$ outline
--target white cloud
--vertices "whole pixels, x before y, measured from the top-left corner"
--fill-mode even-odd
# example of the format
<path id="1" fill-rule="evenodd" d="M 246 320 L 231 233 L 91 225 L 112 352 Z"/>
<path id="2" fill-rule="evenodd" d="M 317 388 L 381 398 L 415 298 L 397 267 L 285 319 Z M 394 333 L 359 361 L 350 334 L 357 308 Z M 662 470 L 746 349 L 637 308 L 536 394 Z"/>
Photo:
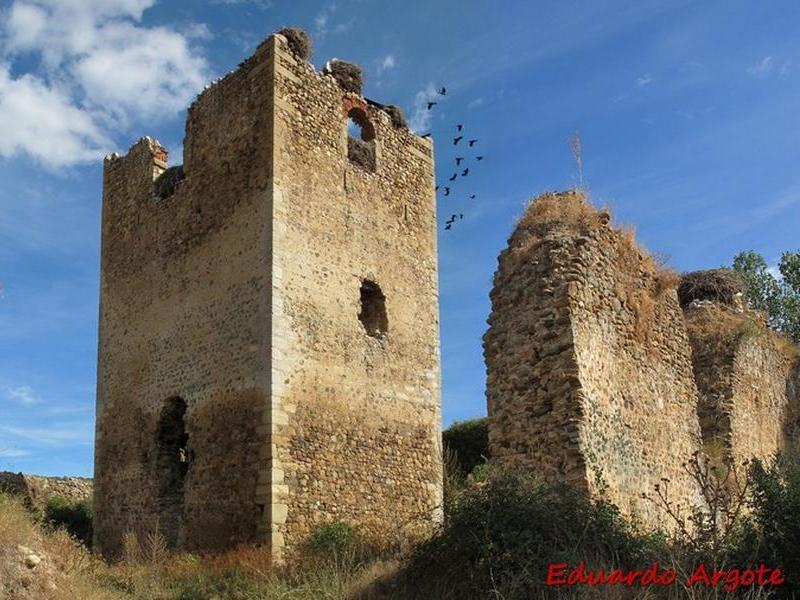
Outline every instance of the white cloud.
<path id="1" fill-rule="evenodd" d="M 15 437 L 27 440 L 36 444 L 46 446 L 55 446 L 75 444 L 91 444 L 93 437 L 93 433 L 85 423 L 76 423 L 59 423 L 49 427 L 32 427 L 0 426 L 0 432 Z"/>
<path id="2" fill-rule="evenodd" d="M 393 69 L 396 65 L 396 61 L 393 53 L 389 53 L 384 58 L 379 61 L 378 69 L 377 71 L 379 75 L 388 70 Z"/>
<path id="3" fill-rule="evenodd" d="M 332 2 L 323 7 L 313 20 L 315 30 L 314 39 L 320 42 L 326 38 L 328 33 L 331 31 L 335 34 L 342 34 L 351 30 L 356 21 L 355 17 L 336 23 L 332 23 L 333 16 L 337 13 L 338 7 L 336 3 Z"/>
<path id="4" fill-rule="evenodd" d="M 100 44 L 86 57 L 78 60 L 74 66 L 74 72 L 88 97 L 111 112 L 138 113 L 146 117 L 156 116 L 162 112 L 174 113 L 184 108 L 193 95 L 203 86 L 205 65 L 203 59 L 193 57 L 183 36 L 161 28 L 143 29 L 124 23 L 109 25 L 99 32 Z"/>
<path id="5" fill-rule="evenodd" d="M 144 11 L 154 5 L 157 0 L 14 0 L 3 24 L 4 44 L 0 51 L 0 116 L 4 134 L 0 140 L 0 155 L 7 157 L 24 151 L 52 168 L 99 159 L 110 144 L 110 132 L 137 119 L 155 120 L 171 116 L 185 107 L 208 78 L 206 60 L 192 48 L 192 41 L 208 39 L 211 33 L 204 24 L 190 24 L 182 33 L 165 27 L 144 27 L 140 23 Z M 39 75 L 25 74 L 12 77 L 9 63 L 20 56 L 39 59 Z"/>
<path id="6" fill-rule="evenodd" d="M 791 59 L 787 59 L 783 61 L 779 70 L 779 75 L 783 76 L 787 75 L 791 69 L 792 65 L 792 61 Z"/>
<path id="7" fill-rule="evenodd" d="M 23 386 L 11 387 L 7 387 L 5 390 L 5 395 L 10 400 L 25 405 L 30 405 L 37 404 L 40 400 L 35 395 L 33 390 L 30 386 L 24 385 Z"/>
<path id="8" fill-rule="evenodd" d="M 31 453 L 28 451 L 15 448 L 0 448 L 0 457 L 18 457 L 29 456 Z"/>
<path id="9" fill-rule="evenodd" d="M 439 97 L 436 89 L 432 83 L 428 83 L 426 87 L 416 93 L 414 101 L 414 107 L 413 112 L 407 124 L 411 130 L 418 134 L 426 133 L 430 127 L 433 111 L 427 109 L 427 102 L 433 100 L 439 101 Z"/>
<path id="10" fill-rule="evenodd" d="M 270 0 L 211 0 L 211 4 L 220 4 L 234 6 L 232 5 L 250 4 L 262 9 L 267 9 L 273 7 L 273 2 Z"/>
<path id="11" fill-rule="evenodd" d="M 58 89 L 52 88 L 41 80 L 30 75 L 24 75 L 16 79 L 11 77 L 6 66 L 0 65 L 0 155 L 7 158 L 18 154 L 25 153 L 51 167 L 58 167 L 99 159 L 111 145 L 109 139 L 88 112 L 72 104 L 70 97 Z"/>
<path id="12" fill-rule="evenodd" d="M 210 40 L 214 38 L 214 35 L 206 23 L 192 23 L 183 28 L 182 33 L 189 39 L 206 40 Z"/>
<path id="13" fill-rule="evenodd" d="M 471 110 L 480 107 L 485 101 L 483 97 L 479 97 L 469 101 L 466 108 Z"/>
<path id="14" fill-rule="evenodd" d="M 762 78 L 770 75 L 774 67 L 774 60 L 772 56 L 766 56 L 758 63 L 748 68 L 747 69 L 747 73 L 752 76 Z"/>
<path id="15" fill-rule="evenodd" d="M 341 34 L 346 33 L 351 30 L 356 20 L 354 17 L 346 21 L 342 22 L 335 25 L 333 29 L 335 34 Z"/>
<path id="16" fill-rule="evenodd" d="M 330 3 L 322 8 L 322 9 L 314 19 L 315 33 L 315 37 L 321 40 L 328 34 L 328 25 L 330 18 L 336 11 L 336 3 Z"/>
<path id="17" fill-rule="evenodd" d="M 636 85 L 641 88 L 646 86 L 653 82 L 653 77 L 649 74 L 644 74 L 636 79 Z"/>

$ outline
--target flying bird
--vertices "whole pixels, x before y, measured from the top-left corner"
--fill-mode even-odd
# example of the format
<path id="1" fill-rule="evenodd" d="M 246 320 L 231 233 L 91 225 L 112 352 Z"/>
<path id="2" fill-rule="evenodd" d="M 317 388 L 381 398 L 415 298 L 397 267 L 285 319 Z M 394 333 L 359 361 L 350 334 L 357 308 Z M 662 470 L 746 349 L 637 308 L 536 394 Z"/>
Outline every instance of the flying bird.
<path id="1" fill-rule="evenodd" d="M 420 136 L 423 138 L 429 138 L 431 137 L 431 133 L 427 133 Z"/>
<path id="2" fill-rule="evenodd" d="M 447 196 L 451 195 L 450 194 L 450 189 L 449 187 L 445 187 L 445 191 L 444 195 Z"/>
<path id="3" fill-rule="evenodd" d="M 452 223 L 449 223 L 445 225 L 445 230 L 449 230 L 451 229 Z"/>
<path id="4" fill-rule="evenodd" d="M 471 194 L 470 197 L 470 199 L 474 199 L 476 198 L 476 194 Z"/>
<path id="5" fill-rule="evenodd" d="M 443 86 L 439 91 L 438 89 L 438 94 L 443 96 L 446 95 L 446 88 Z"/>
<path id="6" fill-rule="evenodd" d="M 458 136 L 453 139 L 453 144 L 456 145 L 463 139 L 463 136 Z"/>
<path id="7" fill-rule="evenodd" d="M 457 167 L 458 166 L 460 166 L 461 161 L 465 160 L 464 159 L 464 157 L 455 157 Z"/>
<path id="8" fill-rule="evenodd" d="M 457 173 L 453 173 L 453 174 L 449 179 L 449 181 L 455 181 L 457 177 Z"/>
<path id="9" fill-rule="evenodd" d="M 461 124 L 457 124 L 457 131 L 462 131 L 463 127 L 463 125 Z"/>
<path id="10" fill-rule="evenodd" d="M 476 156 L 476 160 L 479 161 L 481 161 L 485 158 L 482 156 Z"/>
<path id="11" fill-rule="evenodd" d="M 461 175 L 464 177 L 468 175 L 469 173 L 469 168 L 465 168 Z"/>
<path id="12" fill-rule="evenodd" d="M 462 219 L 463 221 L 463 214 L 459 213 L 459 219 Z"/>
<path id="13" fill-rule="evenodd" d="M 471 147 L 479 140 L 477 139 L 473 139 L 469 140 L 469 146 Z"/>
<path id="14" fill-rule="evenodd" d="M 433 106 L 437 105 L 438 103 L 434 101 L 428 101 L 427 104 L 427 110 L 431 110 Z"/>
<path id="15" fill-rule="evenodd" d="M 439 191 L 438 190 L 440 186 L 438 185 L 435 186 L 435 191 Z"/>

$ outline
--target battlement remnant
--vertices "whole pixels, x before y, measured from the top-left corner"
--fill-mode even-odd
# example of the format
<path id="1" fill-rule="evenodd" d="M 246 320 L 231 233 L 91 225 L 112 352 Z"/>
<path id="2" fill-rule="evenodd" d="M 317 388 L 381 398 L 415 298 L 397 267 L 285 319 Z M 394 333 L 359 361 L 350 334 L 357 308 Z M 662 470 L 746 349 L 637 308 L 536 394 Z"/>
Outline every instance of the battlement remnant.
<path id="1" fill-rule="evenodd" d="M 566 481 L 596 495 L 600 493 L 650 526 L 670 526 L 659 507 L 640 498 L 668 480 L 669 500 L 688 508 L 702 503 L 698 487 L 681 466 L 700 450 L 700 429 L 696 412 L 698 395 L 693 376 L 690 350 L 675 287 L 678 277 L 657 267 L 651 257 L 638 247 L 630 233 L 612 228 L 609 213 L 594 209 L 580 191 L 572 191 L 545 195 L 534 200 L 519 221 L 500 257 L 491 294 L 492 310 L 483 343 L 486 362 L 490 452 L 493 460 L 504 466 L 531 469 L 552 480 Z"/>
<path id="2" fill-rule="evenodd" d="M 389 114 L 310 66 L 303 36 L 272 35 L 235 71 L 204 90 L 188 110 L 181 168 L 169 168 L 166 150 L 153 138 L 142 138 L 123 156 L 109 155 L 104 162 L 100 317 L 95 466 L 95 546 L 108 557 L 118 556 L 127 530 L 143 534 L 157 530 L 176 548 L 204 551 L 227 549 L 246 542 L 265 545 L 278 560 L 299 546 L 314 526 L 341 520 L 356 526 L 377 542 L 424 536 L 439 518 L 442 495 L 438 303 L 433 144 L 394 124 Z M 369 155 L 365 162 L 352 152 L 346 122 L 356 114 Z"/>

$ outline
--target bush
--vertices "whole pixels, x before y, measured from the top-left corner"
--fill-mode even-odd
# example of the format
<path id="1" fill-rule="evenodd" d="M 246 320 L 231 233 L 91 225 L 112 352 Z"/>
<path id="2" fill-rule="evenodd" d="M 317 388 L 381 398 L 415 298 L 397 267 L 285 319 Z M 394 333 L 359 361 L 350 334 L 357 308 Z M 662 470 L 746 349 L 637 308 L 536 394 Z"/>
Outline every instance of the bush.
<path id="1" fill-rule="evenodd" d="M 355 544 L 357 537 L 357 532 L 355 528 L 342 522 L 334 522 L 329 524 L 318 526 L 312 532 L 307 543 L 307 548 L 311 553 L 323 555 L 326 554 L 341 553 L 351 548 Z"/>
<path id="2" fill-rule="evenodd" d="M 408 587 L 420 597 L 451 598 L 501 597 L 506 599 L 538 597 L 547 593 L 544 582 L 549 563 L 565 562 L 573 566 L 582 561 L 595 568 L 641 568 L 663 556 L 664 544 L 660 536 L 641 534 L 623 519 L 615 507 L 603 502 L 592 501 L 574 489 L 563 485 L 546 485 L 528 474 L 491 471 L 488 479 L 465 490 L 451 506 L 446 524 L 438 534 L 418 548 L 411 560 L 406 575 Z"/>
<path id="3" fill-rule="evenodd" d="M 442 440 L 445 453 L 453 452 L 455 463 L 459 473 L 454 475 L 466 476 L 477 466 L 486 462 L 489 457 L 488 440 L 488 418 L 479 418 L 454 423 L 442 433 Z"/>
<path id="4" fill-rule="evenodd" d="M 76 502 L 72 502 L 60 496 L 54 496 L 47 499 L 44 512 L 44 520 L 53 527 L 66 529 L 69 534 L 84 544 L 87 548 L 91 548 L 93 532 L 93 508 L 89 499 Z"/>
<path id="5" fill-rule="evenodd" d="M 752 488 L 750 503 L 752 511 L 745 521 L 738 543 L 735 560 L 743 564 L 764 564 L 772 568 L 781 568 L 786 576 L 786 584 L 778 590 L 778 597 L 794 598 L 800 596 L 800 571 L 797 567 L 800 563 L 800 464 L 780 459 L 765 467 L 760 461 L 754 461 L 750 469 L 750 481 Z"/>

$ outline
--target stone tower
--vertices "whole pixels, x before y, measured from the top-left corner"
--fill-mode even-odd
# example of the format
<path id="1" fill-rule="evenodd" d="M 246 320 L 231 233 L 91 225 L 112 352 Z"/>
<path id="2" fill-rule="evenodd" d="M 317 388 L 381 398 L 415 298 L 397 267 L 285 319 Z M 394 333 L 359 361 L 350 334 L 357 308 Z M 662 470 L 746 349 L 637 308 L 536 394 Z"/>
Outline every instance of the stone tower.
<path id="1" fill-rule="evenodd" d="M 166 152 L 157 141 L 144 137 L 123 156 L 107 156 L 104 166 L 101 287 L 95 474 L 96 546 L 107 556 L 118 555 L 124 533 L 161 531 L 171 546 L 192 550 L 220 550 L 244 543 L 266 544 L 277 559 L 298 546 L 315 525 L 338 521 L 353 524 L 375 539 L 420 536 L 436 521 L 441 502 L 440 375 L 433 144 L 410 133 L 380 105 L 349 91 L 292 52 L 285 37 L 275 33 L 238 69 L 203 92 L 187 113 L 183 167 L 168 169 Z M 348 116 L 361 127 L 360 139 L 348 135 Z"/>
<path id="2" fill-rule="evenodd" d="M 670 502 L 682 505 L 684 514 L 690 507 L 703 506 L 699 488 L 682 467 L 700 448 L 700 429 L 696 410 L 698 395 L 692 373 L 691 351 L 675 289 L 675 276 L 658 269 L 651 258 L 637 246 L 631 234 L 611 228 L 608 213 L 594 209 L 578 191 L 538 197 L 522 217 L 500 257 L 491 295 L 492 311 L 484 341 L 486 364 L 490 454 L 500 465 L 533 470 L 550 479 L 569 482 L 593 494 L 601 494 L 648 525 L 672 525 L 652 502 L 642 500 L 642 493 L 653 496 L 656 485 L 668 490 Z"/>

